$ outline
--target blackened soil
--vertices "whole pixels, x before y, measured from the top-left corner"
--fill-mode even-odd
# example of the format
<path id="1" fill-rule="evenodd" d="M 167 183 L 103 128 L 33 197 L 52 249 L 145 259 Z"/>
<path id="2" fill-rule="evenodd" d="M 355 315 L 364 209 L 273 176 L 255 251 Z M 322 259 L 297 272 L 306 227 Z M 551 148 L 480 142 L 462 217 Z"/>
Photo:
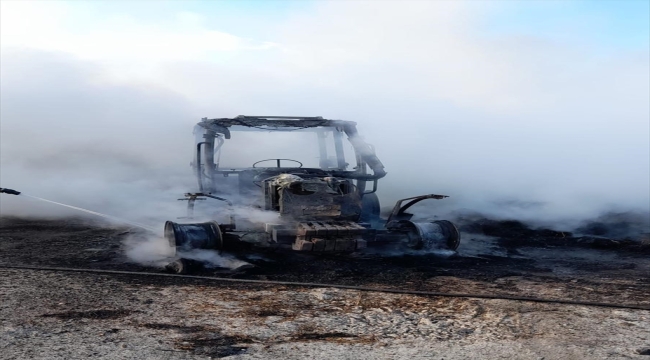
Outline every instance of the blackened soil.
<path id="1" fill-rule="evenodd" d="M 302 333 L 294 337 L 294 339 L 299 340 L 325 340 L 335 338 L 352 338 L 357 337 L 356 335 L 338 332 L 332 332 L 330 333 Z"/>
<path id="2" fill-rule="evenodd" d="M 202 335 L 182 339 L 178 341 L 175 347 L 181 350 L 189 350 L 198 355 L 212 356 L 218 358 L 239 354 L 248 349 L 241 344 L 248 344 L 254 342 L 248 336 L 231 336 L 215 333 L 208 336 Z"/>
<path id="3" fill-rule="evenodd" d="M 256 257 L 239 256 L 256 267 L 244 271 L 228 273 L 217 269 L 202 269 L 197 272 L 201 275 L 254 279 L 339 284 L 437 291 L 491 293 L 502 293 L 532 296 L 540 295 L 539 285 L 549 289 L 565 289 L 557 293 L 548 293 L 556 297 L 597 301 L 621 301 L 620 294 L 625 294 L 625 303 L 649 304 L 647 295 L 650 291 L 650 243 L 640 238 L 607 238 L 596 236 L 579 236 L 566 232 L 532 229 L 517 221 L 495 221 L 481 218 L 461 221 L 462 240 L 457 255 L 445 256 L 435 254 L 407 255 L 384 254 L 380 255 L 358 254 L 345 256 L 323 255 L 319 256 L 291 253 L 266 253 Z M 90 223 L 80 219 L 58 220 L 45 220 L 2 218 L 0 222 L 0 264 L 57 266 L 120 270 L 165 272 L 164 268 L 153 268 L 129 262 L 125 255 L 123 241 L 131 230 Z M 200 283 L 200 280 L 118 276 L 133 284 Z M 259 286 L 255 285 L 213 283 L 228 288 Z M 521 294 L 522 283 L 532 284 L 528 293 Z M 56 316 L 82 317 L 87 314 L 61 314 Z M 103 313 L 99 310 L 95 315 L 101 317 Z"/>
<path id="4" fill-rule="evenodd" d="M 129 310 L 103 310 L 99 310 L 83 311 L 76 311 L 57 313 L 45 314 L 41 317 L 52 317 L 66 320 L 73 319 L 94 319 L 98 320 L 107 319 L 115 319 L 123 317 L 130 315 L 133 312 Z"/>
<path id="5" fill-rule="evenodd" d="M 127 228 L 115 228 L 101 222 L 92 222 L 86 219 L 48 220 L 42 220 L 11 218 L 0 218 L 0 263 L 9 264 L 25 264 L 51 266 L 79 267 L 101 269 L 118 269 L 138 271 L 150 268 L 127 262 L 124 250 L 123 239 L 134 230 Z"/>

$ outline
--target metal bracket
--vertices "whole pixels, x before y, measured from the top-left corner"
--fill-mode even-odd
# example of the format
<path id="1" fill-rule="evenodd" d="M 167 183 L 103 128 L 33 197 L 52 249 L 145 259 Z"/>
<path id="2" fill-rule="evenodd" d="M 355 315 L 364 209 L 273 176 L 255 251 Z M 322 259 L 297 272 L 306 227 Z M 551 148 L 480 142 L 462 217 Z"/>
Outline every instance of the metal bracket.
<path id="1" fill-rule="evenodd" d="M 397 201 L 386 222 L 387 225 L 393 220 L 407 220 L 411 218 L 412 214 L 405 213 L 406 210 L 415 204 L 423 200 L 430 199 L 442 199 L 450 196 L 445 195 L 429 194 L 408 198 L 402 199 Z M 409 202 L 402 206 L 402 202 L 410 200 Z"/>
<path id="2" fill-rule="evenodd" d="M 210 198 L 225 202 L 229 205 L 229 209 L 230 213 L 229 217 L 230 223 L 226 225 L 221 225 L 229 230 L 235 230 L 235 219 L 232 210 L 233 203 L 227 199 L 215 196 L 208 193 L 200 193 L 188 193 L 184 194 L 186 198 L 178 199 L 180 201 L 188 201 L 187 216 L 185 217 L 181 217 L 178 219 L 193 219 L 194 205 L 196 200 L 206 200 L 206 198 Z"/>

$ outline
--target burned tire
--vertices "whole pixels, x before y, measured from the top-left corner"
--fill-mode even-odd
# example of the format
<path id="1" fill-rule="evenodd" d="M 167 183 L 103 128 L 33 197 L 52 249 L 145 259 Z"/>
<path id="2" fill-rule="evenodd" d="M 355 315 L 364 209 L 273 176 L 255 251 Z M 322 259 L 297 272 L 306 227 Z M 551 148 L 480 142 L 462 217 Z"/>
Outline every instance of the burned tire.
<path id="1" fill-rule="evenodd" d="M 458 247 L 460 243 L 460 234 L 456 227 L 450 222 L 446 220 L 441 220 L 425 222 L 415 222 L 408 220 L 401 220 L 392 222 L 387 225 L 389 231 L 401 234 L 405 240 L 405 245 L 412 249 L 417 250 L 429 251 L 436 250 L 450 250 L 455 251 Z"/>
<path id="2" fill-rule="evenodd" d="M 453 223 L 447 220 L 439 220 L 433 222 L 436 223 L 440 226 L 443 233 L 447 239 L 447 247 L 451 250 L 455 251 L 459 247 L 461 238 L 460 233 Z"/>
<path id="3" fill-rule="evenodd" d="M 211 222 L 188 224 L 181 224 L 170 221 L 165 222 L 164 235 L 172 248 L 183 250 L 200 249 L 206 249 L 219 250 L 223 249 L 223 235 L 217 222 Z"/>

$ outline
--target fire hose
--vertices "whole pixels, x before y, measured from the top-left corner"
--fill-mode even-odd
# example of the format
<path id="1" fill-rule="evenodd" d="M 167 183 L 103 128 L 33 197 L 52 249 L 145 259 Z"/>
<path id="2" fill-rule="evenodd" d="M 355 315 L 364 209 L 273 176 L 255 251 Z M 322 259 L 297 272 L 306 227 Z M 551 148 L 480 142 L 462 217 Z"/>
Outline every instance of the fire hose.
<path id="1" fill-rule="evenodd" d="M 499 300 L 506 300 L 528 302 L 560 304 L 623 309 L 641 310 L 650 311 L 650 305 L 632 304 L 621 304 L 585 301 L 516 296 L 495 294 L 455 293 L 387 288 L 379 288 L 360 286 L 319 283 L 248 279 L 244 279 L 191 275 L 113 270 L 37 266 L 23 265 L 10 265 L 0 264 L 0 269 L 64 272 L 91 273 L 109 275 L 120 275 L 188 279 L 216 282 L 251 284 L 264 285 L 272 285 L 319 288 L 332 288 L 370 292 L 388 293 L 437 297 L 467 298 Z"/>

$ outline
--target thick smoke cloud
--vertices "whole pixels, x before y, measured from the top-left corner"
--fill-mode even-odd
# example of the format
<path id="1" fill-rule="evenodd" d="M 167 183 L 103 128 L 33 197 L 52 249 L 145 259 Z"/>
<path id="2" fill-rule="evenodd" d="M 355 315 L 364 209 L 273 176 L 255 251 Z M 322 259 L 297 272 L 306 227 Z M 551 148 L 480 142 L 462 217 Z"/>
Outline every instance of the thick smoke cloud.
<path id="1" fill-rule="evenodd" d="M 93 76 L 100 69 L 95 65 L 60 54 L 29 51 L 2 51 L 2 88 L 0 161 L 2 165 L 0 180 L 5 187 L 13 187 L 25 193 L 137 220 L 143 220 L 156 215 L 177 216 L 175 199 L 194 184 L 188 172 L 192 143 L 192 136 L 184 136 L 192 125 L 192 115 L 187 101 L 177 94 L 154 87 L 117 86 L 93 82 Z M 78 212 L 29 200 L 22 197 L 3 196 L 0 205 L 1 214 L 57 216 L 79 215 Z"/>
<path id="2" fill-rule="evenodd" d="M 183 204 L 174 199 L 195 186 L 190 171 L 193 125 L 199 118 L 240 115 L 305 115 L 358 121 L 362 136 L 375 146 L 389 173 L 378 192 L 385 207 L 399 198 L 426 193 L 438 193 L 452 196 L 419 210 L 439 214 L 465 209 L 503 218 L 514 218 L 565 227 L 610 211 L 650 212 L 650 105 L 649 50 L 613 52 L 577 41 L 561 43 L 539 38 L 484 35 L 480 23 L 486 9 L 458 2 L 319 2 L 315 9 L 304 10 L 282 24 L 269 24 L 268 39 L 279 45 L 257 53 L 238 52 L 229 63 L 216 63 L 204 58 L 178 59 L 152 64 L 144 76 L 119 85 L 101 80 L 123 68 L 60 53 L 2 49 L 1 162 L 0 183 L 35 195 L 150 222 L 182 215 Z M 4 196 L 0 204 L 2 214 L 65 214 L 60 210 Z"/>
<path id="3" fill-rule="evenodd" d="M 320 2 L 316 10 L 297 17 L 280 28 L 282 51 L 266 62 L 226 73 L 205 63 L 199 70 L 192 63 L 169 66 L 167 75 L 176 80 L 192 78 L 197 98 L 211 83 L 239 81 L 256 86 L 234 86 L 225 96 L 229 104 L 236 104 L 254 114 L 308 114 L 359 121 L 362 134 L 375 145 L 389 172 L 379 192 L 385 204 L 418 193 L 436 192 L 453 196 L 436 204 L 434 210 L 447 211 L 461 208 L 483 212 L 498 217 L 512 217 L 541 223 L 574 222 L 610 211 L 650 211 L 650 153 L 649 149 L 650 115 L 650 75 L 648 49 L 627 52 L 596 48 L 579 39 L 564 43 L 531 37 L 501 37 L 481 35 L 481 9 L 453 2 L 376 2 L 372 4 L 361 2 L 348 3 Z M 210 112 L 220 112 L 215 106 Z"/>

